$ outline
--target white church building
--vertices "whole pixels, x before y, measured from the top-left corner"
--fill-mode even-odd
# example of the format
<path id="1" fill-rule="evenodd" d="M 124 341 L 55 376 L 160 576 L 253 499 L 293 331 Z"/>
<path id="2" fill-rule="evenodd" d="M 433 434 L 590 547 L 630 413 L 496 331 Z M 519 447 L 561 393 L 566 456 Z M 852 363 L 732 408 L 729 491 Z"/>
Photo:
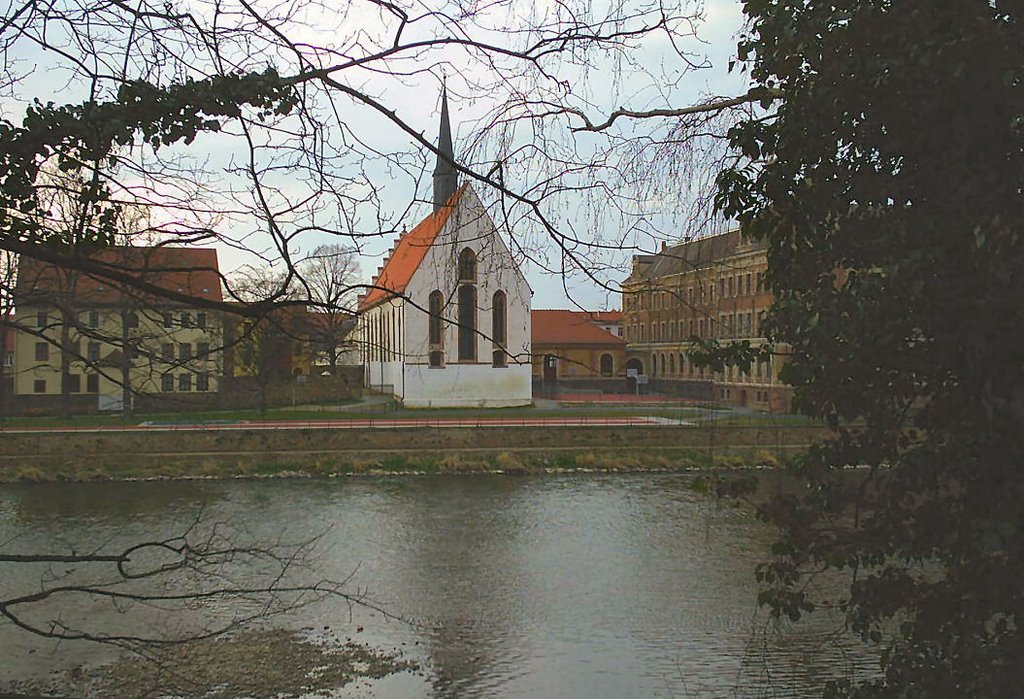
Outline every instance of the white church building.
<path id="1" fill-rule="evenodd" d="M 438 158 L 434 172 L 433 212 L 400 237 L 359 304 L 359 331 L 366 386 L 392 395 L 408 408 L 528 406 L 532 401 L 531 370 L 531 290 L 479 198 L 469 184 L 458 186 L 446 97 L 443 93 Z"/>

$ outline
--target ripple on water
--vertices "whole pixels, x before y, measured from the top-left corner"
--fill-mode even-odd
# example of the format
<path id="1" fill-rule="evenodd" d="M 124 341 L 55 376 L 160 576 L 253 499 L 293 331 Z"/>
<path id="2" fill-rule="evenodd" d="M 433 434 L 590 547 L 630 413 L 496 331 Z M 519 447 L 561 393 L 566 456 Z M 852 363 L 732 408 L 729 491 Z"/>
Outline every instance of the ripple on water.
<path id="1" fill-rule="evenodd" d="M 772 534 L 747 511 L 728 506 L 688 490 L 689 475 L 650 474 L 537 477 L 447 477 L 238 482 L 102 484 L 57 484 L 38 490 L 13 485 L 0 488 L 0 540 L 37 547 L 127 541 L 139 536 L 181 530 L 202 510 L 204 519 L 229 522 L 243 538 L 296 541 L 318 535 L 311 575 L 346 579 L 404 622 L 365 609 L 339 604 L 303 608 L 275 622 L 293 628 L 309 626 L 355 635 L 361 643 L 397 650 L 428 668 L 427 677 L 397 675 L 373 685 L 348 688 L 343 696 L 410 697 L 495 697 L 756 696 L 811 697 L 829 675 L 874 672 L 874 662 L 845 635 L 833 635 L 837 619 L 815 614 L 807 624 L 773 624 L 757 608 L 753 567 L 767 556 Z M 42 663 L 10 627 L 0 627 L 0 649 L 22 675 L 46 671 L 55 656 Z M 96 659 L 64 648 L 57 664 Z M 38 577 L 20 582 L 38 585 Z"/>

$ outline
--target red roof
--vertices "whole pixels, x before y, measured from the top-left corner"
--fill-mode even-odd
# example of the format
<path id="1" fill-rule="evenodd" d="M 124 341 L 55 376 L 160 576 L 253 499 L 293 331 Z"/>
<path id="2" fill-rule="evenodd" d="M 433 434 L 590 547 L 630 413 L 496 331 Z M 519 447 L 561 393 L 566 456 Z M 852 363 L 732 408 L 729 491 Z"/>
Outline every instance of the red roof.
<path id="1" fill-rule="evenodd" d="M 599 345 L 626 346 L 626 340 L 608 332 L 594 322 L 595 313 L 565 310 L 531 310 L 532 340 L 533 345 L 553 345 L 557 346 L 574 345 Z"/>
<path id="2" fill-rule="evenodd" d="M 387 259 L 383 267 L 371 285 L 371 291 L 360 301 L 359 310 L 366 310 L 394 295 L 404 291 L 466 188 L 464 184 L 452 196 L 447 203 L 436 212 L 430 214 L 400 238 L 393 252 Z"/>
<path id="3" fill-rule="evenodd" d="M 607 324 L 622 323 L 622 310 L 607 310 L 605 311 L 594 311 L 586 312 L 587 316 L 594 322 Z"/>
<path id="4" fill-rule="evenodd" d="M 19 260 L 16 298 L 30 301 L 35 296 L 57 293 L 73 293 L 81 301 L 94 304 L 114 304 L 124 302 L 125 297 L 133 299 L 148 298 L 152 299 L 153 295 L 104 277 L 100 271 L 107 267 L 114 273 L 127 273 L 144 283 L 167 291 L 209 301 L 222 302 L 221 281 L 216 250 L 211 248 L 112 246 L 95 251 L 86 258 L 92 273 L 78 272 L 70 266 L 65 267 L 22 255 Z"/>

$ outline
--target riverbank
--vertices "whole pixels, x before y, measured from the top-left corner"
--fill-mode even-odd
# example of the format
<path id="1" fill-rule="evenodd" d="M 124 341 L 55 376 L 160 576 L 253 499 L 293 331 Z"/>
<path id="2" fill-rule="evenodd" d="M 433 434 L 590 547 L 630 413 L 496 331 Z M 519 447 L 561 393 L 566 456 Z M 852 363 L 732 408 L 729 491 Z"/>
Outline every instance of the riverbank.
<path id="1" fill-rule="evenodd" d="M 618 427 L 408 427 L 389 429 L 303 429 L 257 430 L 212 428 L 182 433 L 169 430 L 81 433 L 40 432 L 4 435 L 0 443 L 0 482 L 264 477 L 458 473 L 532 473 L 578 471 L 659 471 L 701 469 L 718 466 L 769 465 L 826 437 L 828 431 L 818 427 L 696 426 L 661 425 Z"/>

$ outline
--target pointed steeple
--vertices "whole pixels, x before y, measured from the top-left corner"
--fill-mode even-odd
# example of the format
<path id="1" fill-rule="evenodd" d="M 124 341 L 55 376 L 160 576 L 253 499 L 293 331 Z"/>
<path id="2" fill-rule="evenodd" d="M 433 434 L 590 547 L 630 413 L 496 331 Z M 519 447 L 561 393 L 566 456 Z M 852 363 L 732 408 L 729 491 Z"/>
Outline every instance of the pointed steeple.
<path id="1" fill-rule="evenodd" d="M 433 209 L 436 214 L 457 190 L 457 172 L 454 166 L 454 154 L 448 108 L 446 85 L 443 85 L 439 136 L 437 148 L 439 152 L 433 174 Z"/>

